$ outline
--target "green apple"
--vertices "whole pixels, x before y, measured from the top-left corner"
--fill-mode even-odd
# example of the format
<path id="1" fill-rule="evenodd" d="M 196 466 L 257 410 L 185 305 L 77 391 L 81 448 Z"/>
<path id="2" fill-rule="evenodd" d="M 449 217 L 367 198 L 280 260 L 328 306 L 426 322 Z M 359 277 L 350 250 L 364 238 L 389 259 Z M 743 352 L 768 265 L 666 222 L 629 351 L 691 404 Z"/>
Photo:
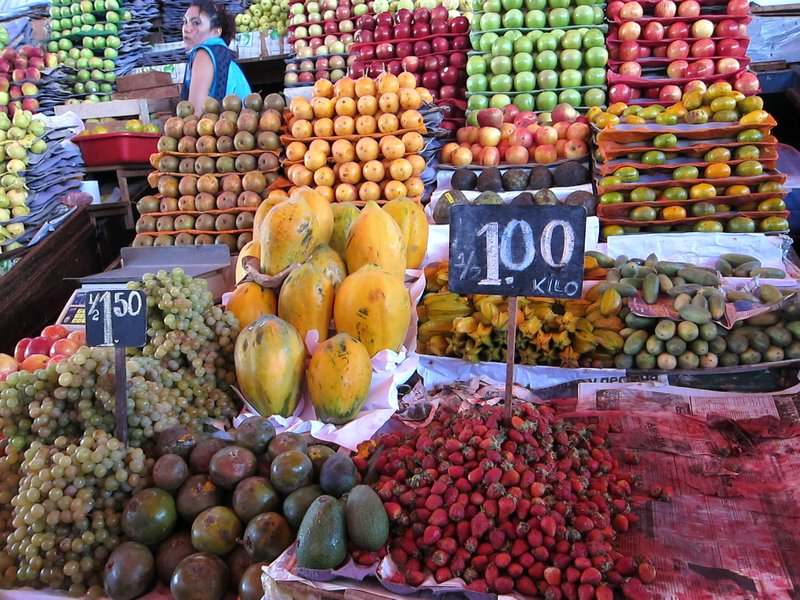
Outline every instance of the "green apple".
<path id="1" fill-rule="evenodd" d="M 471 76 L 467 78 L 466 84 L 466 88 L 468 92 L 472 93 L 479 92 L 483 92 L 487 91 L 488 87 L 488 80 L 486 76 L 482 74 L 477 74 Z"/>
<path id="2" fill-rule="evenodd" d="M 473 55 L 469 57 L 466 67 L 466 72 L 468 76 L 480 74 L 485 74 L 487 70 L 487 66 L 486 62 L 482 56 Z"/>
<path id="3" fill-rule="evenodd" d="M 576 0 L 575 4 L 578 6 L 586 5 L 587 6 L 593 6 L 595 2 L 593 1 L 595 0 Z"/>
<path id="4" fill-rule="evenodd" d="M 561 69 L 579 69 L 581 65 L 583 57 L 582 53 L 578 50 L 574 49 L 565 49 L 567 50 L 562 50 L 559 56 L 559 62 Z"/>
<path id="5" fill-rule="evenodd" d="M 539 10 L 530 10 L 525 15 L 525 27 L 530 28 L 542 28 L 546 26 L 547 19 L 546 15 L 543 11 Z"/>
<path id="6" fill-rule="evenodd" d="M 512 29 L 504 33 L 502 37 L 507 39 L 514 43 L 525 35 L 518 29 Z"/>
<path id="7" fill-rule="evenodd" d="M 584 81 L 586 85 L 597 86 L 605 86 L 606 82 L 606 72 L 604 68 L 600 67 L 594 67 L 586 70 L 584 74 Z"/>
<path id="8" fill-rule="evenodd" d="M 104 80 L 110 83 L 116 81 L 116 76 L 115 72 L 111 71 L 104 74 Z"/>
<path id="9" fill-rule="evenodd" d="M 84 58 L 88 59 L 94 56 L 93 50 L 87 48 L 82 48 L 80 49 L 76 49 L 76 56 L 73 58 Z"/>
<path id="10" fill-rule="evenodd" d="M 564 35 L 561 40 L 561 49 L 580 49 L 583 42 L 581 34 L 578 30 L 569 30 Z"/>
<path id="11" fill-rule="evenodd" d="M 116 49 L 112 48 L 106 48 L 103 54 L 104 58 L 114 59 L 118 57 L 118 53 Z"/>
<path id="12" fill-rule="evenodd" d="M 477 113 L 477 111 L 473 111 L 468 114 L 467 117 L 466 121 L 466 125 L 473 126 L 478 126 Z"/>
<path id="13" fill-rule="evenodd" d="M 537 52 L 550 51 L 555 51 L 558 46 L 558 40 L 555 35 L 551 32 L 546 32 L 541 35 L 536 42 L 536 46 Z"/>
<path id="14" fill-rule="evenodd" d="M 584 35 L 582 40 L 584 49 L 595 47 L 605 47 L 605 37 L 602 31 L 598 29 L 588 29 Z"/>
<path id="15" fill-rule="evenodd" d="M 484 13 L 500 13 L 502 9 L 502 4 L 501 0 L 485 0 L 482 5 L 482 9 Z"/>
<path id="16" fill-rule="evenodd" d="M 528 32 L 525 37 L 529 38 L 533 43 L 535 48 L 537 42 L 544 33 L 543 31 L 539 30 L 535 30 Z"/>
<path id="17" fill-rule="evenodd" d="M 515 96 L 513 102 L 514 105 L 521 111 L 533 111 L 535 107 L 535 102 L 533 94 L 523 93 Z"/>
<path id="18" fill-rule="evenodd" d="M 100 91 L 100 84 L 95 81 L 90 81 L 85 83 L 85 91 L 88 93 L 96 93 Z"/>
<path id="19" fill-rule="evenodd" d="M 496 13 L 484 13 L 480 18 L 480 30 L 485 31 L 489 31 L 499 29 L 501 24 L 501 18 L 500 14 Z"/>
<path id="20" fill-rule="evenodd" d="M 561 91 L 558 97 L 558 103 L 567 103 L 573 106 L 573 107 L 577 107 L 581 105 L 581 94 L 578 90 L 574 89 L 566 89 Z"/>
<path id="21" fill-rule="evenodd" d="M 527 36 L 523 36 L 514 41 L 513 49 L 516 54 L 523 53 L 527 53 L 529 54 L 533 52 L 534 44 L 533 40 Z"/>
<path id="22" fill-rule="evenodd" d="M 603 7 L 599 6 L 593 6 L 594 14 L 595 16 L 593 25 L 602 25 L 605 21 L 605 15 Z"/>
<path id="23" fill-rule="evenodd" d="M 492 74 L 496 75 L 501 74 L 510 74 L 512 71 L 512 58 L 505 56 L 496 56 L 491 59 L 489 67 Z"/>
<path id="24" fill-rule="evenodd" d="M 118 33 L 118 28 L 117 24 L 113 23 L 107 23 L 104 25 L 105 31 L 112 33 Z"/>
<path id="25" fill-rule="evenodd" d="M 518 10 L 522 8 L 523 4 L 523 0 L 501 0 L 502 7 L 506 11 L 514 10 Z"/>
<path id="26" fill-rule="evenodd" d="M 515 74 L 513 84 L 515 91 L 528 92 L 535 90 L 536 78 L 532 72 L 519 72 Z"/>
<path id="27" fill-rule="evenodd" d="M 550 50 L 546 50 L 537 54 L 534 60 L 534 63 L 537 71 L 551 70 L 555 69 L 558 63 L 558 59 L 556 53 Z"/>
<path id="28" fill-rule="evenodd" d="M 493 75 L 489 81 L 489 89 L 493 92 L 507 92 L 512 91 L 513 85 L 513 81 L 511 76 L 506 74 L 499 74 L 497 75 Z"/>
<path id="29" fill-rule="evenodd" d="M 110 45 L 111 37 L 110 35 L 108 38 L 101 36 L 96 36 L 94 39 L 94 45 L 95 49 L 102 49 L 106 47 L 106 45 Z"/>
<path id="30" fill-rule="evenodd" d="M 83 24 L 94 25 L 96 22 L 96 18 L 93 14 L 89 13 L 82 15 L 81 18 Z"/>
<path id="31" fill-rule="evenodd" d="M 539 89 L 555 89 L 558 85 L 558 77 L 557 73 L 553 70 L 545 70 L 537 72 L 537 85 Z"/>
<path id="32" fill-rule="evenodd" d="M 88 59 L 84 58 L 80 58 L 76 60 L 75 64 L 76 68 L 81 69 L 85 69 L 89 66 L 89 62 Z"/>
<path id="33" fill-rule="evenodd" d="M 79 27 L 84 24 L 82 15 L 76 15 L 71 18 L 71 25 Z"/>
<path id="34" fill-rule="evenodd" d="M 73 46 L 72 42 L 68 39 L 66 38 L 62 38 L 58 40 L 59 49 L 64 50 L 68 50 L 72 48 Z"/>
<path id="35" fill-rule="evenodd" d="M 608 61 L 608 52 L 605 47 L 592 47 L 587 50 L 585 54 L 585 63 L 587 67 L 605 67 Z"/>
<path id="36" fill-rule="evenodd" d="M 522 27 L 525 22 L 525 18 L 521 10 L 515 8 L 510 10 L 503 15 L 502 19 L 502 23 L 504 28 L 512 28 L 517 29 Z"/>
<path id="37" fill-rule="evenodd" d="M 78 81 L 83 82 L 87 82 L 90 78 L 90 73 L 89 71 L 85 69 L 81 69 L 76 74 Z"/>
<path id="38" fill-rule="evenodd" d="M 548 0 L 548 5 L 551 9 L 554 8 L 567 8 L 571 4 L 571 0 Z"/>
<path id="39" fill-rule="evenodd" d="M 493 42 L 491 49 L 491 54 L 495 56 L 507 56 L 509 57 L 513 55 L 513 42 L 506 38 L 498 38 Z"/>
<path id="40" fill-rule="evenodd" d="M 114 61 L 109 59 L 103 59 L 102 62 L 102 68 L 107 71 L 111 71 L 115 69 L 115 65 L 116 66 Z"/>
<path id="41" fill-rule="evenodd" d="M 525 0 L 525 6 L 527 11 L 534 10 L 542 10 L 546 8 L 547 4 L 546 0 Z"/>
<path id="42" fill-rule="evenodd" d="M 586 91 L 583 98 L 583 104 L 590 107 L 595 106 L 603 106 L 606 101 L 606 93 L 601 89 L 593 88 Z"/>
<path id="43" fill-rule="evenodd" d="M 467 110 L 474 111 L 480 110 L 489 107 L 489 102 L 488 97 L 483 95 L 477 94 L 479 95 L 471 95 L 467 102 Z"/>
<path id="44" fill-rule="evenodd" d="M 533 56 L 529 53 L 518 53 L 513 56 L 512 63 L 513 69 L 515 73 L 531 72 L 533 71 L 534 61 Z"/>
<path id="45" fill-rule="evenodd" d="M 506 94 L 497 94 L 491 97 L 490 103 L 490 107 L 494 108 L 498 108 L 502 110 L 507 105 L 511 104 L 511 98 Z"/>
<path id="46" fill-rule="evenodd" d="M 73 88 L 73 93 L 78 94 L 84 94 L 85 92 L 85 84 L 81 82 L 78 82 L 73 85 L 72 90 Z"/>
<path id="47" fill-rule="evenodd" d="M 594 10 L 592 6 L 576 6 L 572 15 L 572 20 L 573 24 L 586 26 L 594 24 Z"/>
<path id="48" fill-rule="evenodd" d="M 487 53 L 491 52 L 493 44 L 500 36 L 496 33 L 492 32 L 488 32 L 481 35 L 479 42 L 479 48 L 481 52 Z"/>
<path id="49" fill-rule="evenodd" d="M 47 51 L 53 53 L 57 52 L 59 50 L 58 43 L 57 41 L 49 41 L 47 44 Z"/>
<path id="50" fill-rule="evenodd" d="M 536 105 L 536 110 L 541 111 L 552 111 L 558 103 L 558 97 L 555 92 L 550 91 L 546 91 L 541 93 L 537 96 L 535 101 Z"/>
<path id="51" fill-rule="evenodd" d="M 108 94 L 113 92 L 113 88 L 112 84 L 105 82 L 100 84 L 99 88 L 99 92 Z"/>
<path id="52" fill-rule="evenodd" d="M 570 26 L 570 16 L 569 11 L 565 8 L 552 8 L 548 14 L 548 25 L 553 28 Z"/>
<path id="53" fill-rule="evenodd" d="M 576 88 L 582 85 L 583 76 L 580 70 L 572 68 L 564 69 L 559 75 L 559 85 L 563 88 Z"/>

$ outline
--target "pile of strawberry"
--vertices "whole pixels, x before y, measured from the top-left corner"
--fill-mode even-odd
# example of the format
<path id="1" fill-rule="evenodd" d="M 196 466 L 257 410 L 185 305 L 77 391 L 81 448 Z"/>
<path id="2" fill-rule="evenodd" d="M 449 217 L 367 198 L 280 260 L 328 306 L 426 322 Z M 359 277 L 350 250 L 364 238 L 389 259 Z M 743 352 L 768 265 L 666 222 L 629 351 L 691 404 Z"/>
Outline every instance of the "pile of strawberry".
<path id="1" fill-rule="evenodd" d="M 438 583 L 460 576 L 471 591 L 542 596 L 549 600 L 613 599 L 615 588 L 630 600 L 649 597 L 643 583 L 653 582 L 656 570 L 649 562 L 638 562 L 614 549 L 612 542 L 636 520 L 629 504 L 633 475 L 622 471 L 606 445 L 607 425 L 569 422 L 558 418 L 550 406 L 514 405 L 510 428 L 504 423 L 502 407 L 483 406 L 467 413 L 442 408 L 434 424 L 406 436 L 391 433 L 376 440 L 384 448 L 373 466 L 380 477 L 374 487 L 384 503 L 391 525 L 389 552 L 398 569 L 395 580 L 418 588 L 431 573 Z"/>

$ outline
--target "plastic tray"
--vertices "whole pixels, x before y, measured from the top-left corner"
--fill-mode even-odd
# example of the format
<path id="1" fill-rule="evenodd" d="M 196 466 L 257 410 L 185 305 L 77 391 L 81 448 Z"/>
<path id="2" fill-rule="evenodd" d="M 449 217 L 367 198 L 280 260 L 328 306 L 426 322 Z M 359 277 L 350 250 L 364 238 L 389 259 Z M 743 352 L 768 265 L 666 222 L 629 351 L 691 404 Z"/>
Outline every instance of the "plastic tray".
<path id="1" fill-rule="evenodd" d="M 159 134 L 154 134 L 134 132 L 118 132 L 104 134 L 77 136 L 71 140 L 79 146 L 87 167 L 134 163 L 149 164 L 150 155 L 158 151 Z"/>

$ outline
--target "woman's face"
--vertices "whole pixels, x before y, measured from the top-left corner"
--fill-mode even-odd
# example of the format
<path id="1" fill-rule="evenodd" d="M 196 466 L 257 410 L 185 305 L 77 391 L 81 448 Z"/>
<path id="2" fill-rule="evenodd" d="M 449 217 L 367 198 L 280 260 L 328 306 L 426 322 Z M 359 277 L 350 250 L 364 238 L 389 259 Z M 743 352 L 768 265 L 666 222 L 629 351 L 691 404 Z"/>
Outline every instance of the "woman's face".
<path id="1" fill-rule="evenodd" d="M 218 27 L 212 27 L 209 16 L 201 11 L 197 6 L 190 6 L 184 16 L 183 20 L 182 33 L 183 41 L 187 50 L 190 50 L 199 44 L 210 38 L 221 34 L 221 29 Z"/>

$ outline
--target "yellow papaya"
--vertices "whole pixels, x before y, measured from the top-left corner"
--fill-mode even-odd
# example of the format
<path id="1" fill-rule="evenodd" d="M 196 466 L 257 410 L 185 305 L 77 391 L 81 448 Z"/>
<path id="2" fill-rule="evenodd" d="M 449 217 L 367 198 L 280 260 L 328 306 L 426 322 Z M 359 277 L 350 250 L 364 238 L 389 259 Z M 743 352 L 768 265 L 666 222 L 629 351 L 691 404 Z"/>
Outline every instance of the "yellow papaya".
<path id="1" fill-rule="evenodd" d="M 398 351 L 403 344 L 410 323 L 411 313 L 411 306 L 409 294 L 402 280 L 378 265 L 369 263 L 347 276 L 336 292 L 334 303 L 334 321 L 337 332 L 348 333 L 363 343 L 372 357 L 383 349 Z"/>
<path id="2" fill-rule="evenodd" d="M 421 204 L 406 197 L 402 197 L 391 201 L 383 206 L 383 210 L 389 214 L 399 225 L 406 246 L 407 268 L 415 269 L 419 268 L 426 254 L 429 229 L 428 221 Z"/>
<path id="3" fill-rule="evenodd" d="M 266 315 L 247 326 L 238 335 L 234 353 L 235 367 L 238 386 L 248 403 L 261 415 L 267 417 L 272 415 L 289 416 L 294 412 L 301 393 L 305 366 L 305 347 L 296 330 L 288 323 L 273 315 Z"/>
<path id="4" fill-rule="evenodd" d="M 246 282 L 237 286 L 228 301 L 226 309 L 234 314 L 239 322 L 240 328 L 244 328 L 252 322 L 268 314 L 276 315 L 277 305 L 275 293 L 270 289 L 261 286 L 254 282 Z"/>
<path id="5" fill-rule="evenodd" d="M 307 371 L 307 387 L 310 399 L 318 419 L 326 423 L 342 424 L 350 421 L 357 415 L 367 398 L 372 380 L 372 366 L 368 350 L 364 345 L 347 333 L 339 333 L 318 346 L 310 360 Z"/>
<path id="6" fill-rule="evenodd" d="M 312 209 L 305 200 L 297 198 L 283 201 L 271 208 L 264 219 L 259 239 L 261 247 L 261 272 L 267 275 L 275 275 L 296 262 L 301 263 L 305 261 L 319 242 L 318 235 L 319 225 Z"/>
<path id="7" fill-rule="evenodd" d="M 402 279 L 405 273 L 406 265 L 406 245 L 400 227 L 391 216 L 373 201 L 368 201 L 353 224 L 348 237 L 345 252 L 345 258 L 349 274 L 353 273 L 365 264 L 374 263 Z"/>
<path id="8" fill-rule="evenodd" d="M 319 231 L 318 235 L 319 243 L 328 243 L 333 229 L 333 214 L 330 203 L 320 194 L 307 186 L 303 186 L 298 188 L 291 194 L 290 198 L 301 198 L 307 202 L 316 216 L 319 226 Z"/>
<path id="9" fill-rule="evenodd" d="M 335 203 L 331 205 L 334 220 L 332 234 L 328 243 L 340 256 L 344 257 L 348 237 L 353 224 L 360 214 L 358 207 L 353 202 L 344 202 L 342 203 Z"/>
<path id="10" fill-rule="evenodd" d="M 335 288 L 338 287 L 347 275 L 347 268 L 341 256 L 327 244 L 321 244 L 314 249 L 309 259 L 305 262 L 312 264 L 323 271 L 329 277 Z"/>
<path id="11" fill-rule="evenodd" d="M 332 318 L 334 298 L 334 288 L 332 282 L 324 272 L 312 264 L 305 263 L 290 273 L 282 285 L 278 299 L 278 316 L 286 321 L 296 329 L 301 339 L 305 340 L 308 331 L 317 330 L 319 335 L 318 339 L 322 341 L 328 338 L 328 332 Z"/>
<path id="12" fill-rule="evenodd" d="M 243 266 L 243 258 L 250 256 L 255 257 L 260 259 L 260 243 L 254 239 L 244 245 L 238 255 L 235 270 L 235 282 L 238 284 L 245 276 L 247 274 Z"/>
<path id="13" fill-rule="evenodd" d="M 260 240 L 263 222 L 270 209 L 281 202 L 287 199 L 287 198 L 279 196 L 272 196 L 262 201 L 255 213 L 253 224 L 253 239 L 256 241 Z"/>

